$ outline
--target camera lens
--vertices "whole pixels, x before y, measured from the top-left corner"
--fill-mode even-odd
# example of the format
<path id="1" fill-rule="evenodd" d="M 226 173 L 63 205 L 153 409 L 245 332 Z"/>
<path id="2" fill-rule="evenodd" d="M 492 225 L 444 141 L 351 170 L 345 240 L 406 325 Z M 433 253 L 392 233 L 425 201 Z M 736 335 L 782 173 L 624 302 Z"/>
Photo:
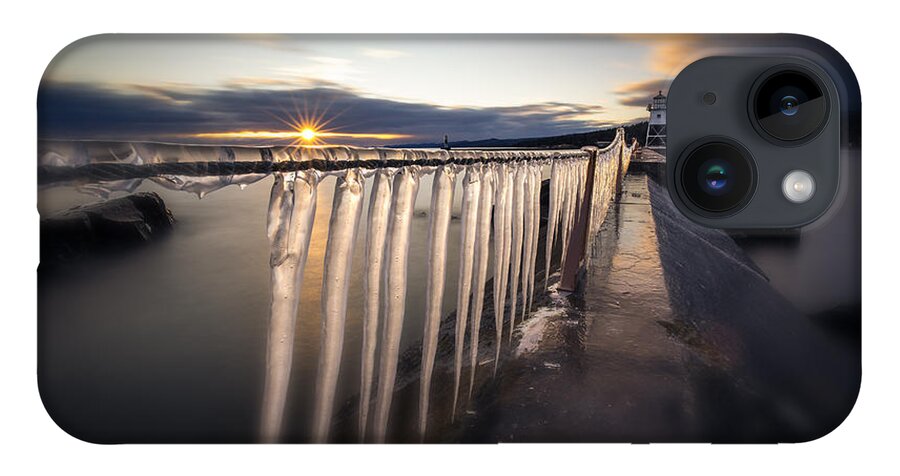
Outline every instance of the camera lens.
<path id="1" fill-rule="evenodd" d="M 798 110 L 798 104 L 799 102 L 796 97 L 788 95 L 781 99 L 781 113 L 787 116 L 792 116 L 796 114 Z"/>
<path id="2" fill-rule="evenodd" d="M 805 140 L 823 128 L 828 114 L 828 100 L 821 82 L 813 74 L 802 71 L 798 68 L 783 69 L 764 75 L 755 89 L 752 107 L 755 122 L 764 133 L 778 140 L 790 142 Z"/>
<path id="3" fill-rule="evenodd" d="M 755 187 L 755 167 L 749 154 L 743 147 L 722 139 L 709 140 L 687 149 L 680 167 L 680 185 L 684 195 L 690 202 L 708 215 L 722 215 L 739 209 L 749 201 Z"/>
<path id="4" fill-rule="evenodd" d="M 729 173 L 732 165 L 721 159 L 715 158 L 706 161 L 698 170 L 698 183 L 700 183 L 706 193 L 715 196 L 720 196 L 726 194 L 731 188 L 733 181 L 729 181 Z"/>

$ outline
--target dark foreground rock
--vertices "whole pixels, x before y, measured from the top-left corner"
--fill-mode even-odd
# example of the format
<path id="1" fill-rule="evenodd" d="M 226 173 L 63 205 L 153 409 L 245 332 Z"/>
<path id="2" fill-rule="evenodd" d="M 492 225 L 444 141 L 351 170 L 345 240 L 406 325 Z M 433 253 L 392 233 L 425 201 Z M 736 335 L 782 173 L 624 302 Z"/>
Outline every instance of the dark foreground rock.
<path id="1" fill-rule="evenodd" d="M 111 200 L 76 207 L 50 216 L 41 220 L 40 228 L 40 249 L 41 267 L 46 268 L 74 261 L 86 256 L 119 251 L 154 240 L 172 229 L 174 222 L 174 218 L 159 195 L 152 192 L 143 192 Z"/>

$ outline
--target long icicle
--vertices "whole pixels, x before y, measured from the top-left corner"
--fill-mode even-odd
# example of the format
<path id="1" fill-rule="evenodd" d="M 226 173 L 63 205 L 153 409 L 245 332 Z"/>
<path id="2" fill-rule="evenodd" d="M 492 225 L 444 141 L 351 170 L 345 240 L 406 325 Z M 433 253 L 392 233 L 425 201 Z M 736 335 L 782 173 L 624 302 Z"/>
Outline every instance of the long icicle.
<path id="1" fill-rule="evenodd" d="M 496 339 L 495 344 L 495 357 L 493 375 L 496 376 L 499 363 L 502 339 L 504 312 L 506 296 L 506 288 L 509 271 L 509 257 L 507 252 L 510 232 L 509 224 L 506 217 L 507 203 L 508 173 L 506 164 L 497 164 L 495 170 L 494 242 L 494 303 Z"/>
<path id="2" fill-rule="evenodd" d="M 280 439 L 292 364 L 295 328 L 304 268 L 306 263 L 315 214 L 318 178 L 318 172 L 301 172 L 287 174 L 276 173 L 271 193 L 268 213 L 267 234 L 271 247 L 270 257 L 271 277 L 271 303 L 261 426 L 261 439 L 265 442 L 276 442 Z"/>
<path id="3" fill-rule="evenodd" d="M 581 210 L 585 205 L 585 192 L 587 180 L 587 170 L 588 160 L 579 160 L 579 183 L 577 192 L 578 200 L 578 205 L 579 215 L 581 214 Z"/>
<path id="4" fill-rule="evenodd" d="M 570 178 L 567 192 L 567 196 L 571 197 L 570 204 L 567 211 L 566 230 L 566 235 L 570 238 L 573 231 L 576 212 L 575 208 L 575 203 L 577 195 L 577 179 L 576 175 L 577 169 L 577 164 L 573 161 L 570 165 L 570 171 L 569 169 Z M 567 252 L 567 261 L 569 256 Z"/>
<path id="5" fill-rule="evenodd" d="M 529 283 L 527 303 L 530 311 L 533 305 L 536 276 L 537 255 L 539 238 L 540 220 L 541 165 L 535 164 L 532 168 L 533 178 L 532 182 L 533 192 L 533 208 L 534 206 L 532 233 L 533 233 L 532 242 L 529 276 Z"/>
<path id="6" fill-rule="evenodd" d="M 504 213 L 504 267 L 505 267 L 503 279 L 504 285 L 504 292 L 509 298 L 510 288 L 513 242 L 513 235 L 515 182 L 516 170 L 515 164 L 507 165 L 506 178 L 506 205 Z M 514 309 L 510 305 L 509 320 L 514 321 Z M 513 323 L 511 321 L 509 340 L 511 343 Z"/>
<path id="7" fill-rule="evenodd" d="M 545 253 L 545 277 L 544 284 L 545 288 L 549 286 L 549 278 L 551 266 L 551 260 L 555 236 L 557 231 L 559 203 L 558 199 L 559 179 L 559 165 L 557 160 L 554 160 L 551 165 L 551 173 L 549 189 L 549 206 L 546 232 Z"/>
<path id="8" fill-rule="evenodd" d="M 557 201 L 558 205 L 557 212 L 555 219 L 557 223 L 557 236 L 561 245 L 563 244 L 561 236 L 563 226 L 564 204 L 564 199 L 566 180 L 565 169 L 566 161 L 559 161 L 559 182 L 557 190 Z"/>
<path id="9" fill-rule="evenodd" d="M 478 206 L 481 188 L 481 164 L 468 166 L 463 184 L 463 200 L 461 218 L 462 226 L 460 243 L 459 278 L 456 315 L 454 359 L 455 367 L 454 380 L 453 403 L 451 413 L 451 421 L 455 420 L 461 376 L 461 371 L 468 313 L 474 264 L 475 236 L 478 214 Z"/>
<path id="10" fill-rule="evenodd" d="M 383 270 L 384 307 L 382 333 L 382 344 L 374 421 L 374 437 L 376 442 L 383 443 L 385 439 L 395 383 L 405 309 L 407 289 L 407 270 L 410 228 L 418 186 L 418 167 L 410 166 L 400 170 L 394 177 L 389 229 L 384 261 L 386 265 Z"/>
<path id="11" fill-rule="evenodd" d="M 529 272 L 531 268 L 533 232 L 534 203 L 533 198 L 533 175 L 532 171 L 533 167 L 531 163 L 525 163 L 523 166 L 524 205 L 523 252 L 521 279 L 522 297 L 522 319 L 524 320 L 530 310 L 528 306 L 528 295 L 530 283 Z"/>
<path id="12" fill-rule="evenodd" d="M 570 162 L 567 161 L 562 164 L 562 182 L 561 198 L 562 202 L 561 223 L 561 252 L 560 269 L 564 270 L 568 249 L 568 239 L 569 233 L 568 218 L 572 207 L 571 184 L 572 179 L 571 166 Z"/>
<path id="13" fill-rule="evenodd" d="M 366 242 L 366 268 L 363 285 L 365 299 L 364 304 L 361 377 L 359 408 L 359 440 L 365 441 L 374 374 L 379 319 L 381 280 L 385 247 L 387 235 L 391 202 L 391 170 L 381 169 L 374 174 L 368 212 Z"/>
<path id="14" fill-rule="evenodd" d="M 364 193 L 364 180 L 357 169 L 348 169 L 345 174 L 337 179 L 334 195 L 324 262 L 322 293 L 322 328 L 321 343 L 316 382 L 312 433 L 314 442 L 319 443 L 327 442 L 330 430 L 342 355 L 349 283 L 356 238 Z"/>
<path id="15" fill-rule="evenodd" d="M 524 172 L 525 166 L 521 163 L 516 163 L 515 168 L 515 178 L 513 182 L 513 190 L 512 247 L 512 265 L 510 277 L 510 320 L 509 327 L 510 331 L 509 342 L 512 343 L 513 332 L 515 325 L 518 296 L 519 279 L 522 260 L 524 225 L 524 197 L 525 193 L 524 182 Z"/>
<path id="16" fill-rule="evenodd" d="M 489 168 L 483 167 L 481 174 L 481 188 L 478 209 L 478 214 L 476 236 L 474 289 L 473 294 L 473 311 L 470 323 L 470 367 L 468 397 L 469 401 L 472 396 L 477 366 L 477 358 L 479 347 L 479 334 L 484 304 L 484 296 L 486 283 L 490 249 L 491 211 L 494 197 L 493 188 L 493 174 Z"/>
<path id="17" fill-rule="evenodd" d="M 445 165 L 437 169 L 434 173 L 430 214 L 431 220 L 428 237 L 429 258 L 427 263 L 426 305 L 419 401 L 418 426 L 420 441 L 424 441 L 426 432 L 430 395 L 431 382 L 435 359 L 442 313 L 442 305 L 446 278 L 445 274 L 449 228 L 452 211 L 455 172 L 452 166 Z"/>
<path id="18" fill-rule="evenodd" d="M 580 160 L 576 160 L 574 163 L 575 179 L 575 187 L 574 196 L 575 204 L 574 209 L 577 216 L 581 209 L 582 197 L 581 190 L 583 189 L 582 184 L 583 177 L 582 176 L 582 164 Z"/>

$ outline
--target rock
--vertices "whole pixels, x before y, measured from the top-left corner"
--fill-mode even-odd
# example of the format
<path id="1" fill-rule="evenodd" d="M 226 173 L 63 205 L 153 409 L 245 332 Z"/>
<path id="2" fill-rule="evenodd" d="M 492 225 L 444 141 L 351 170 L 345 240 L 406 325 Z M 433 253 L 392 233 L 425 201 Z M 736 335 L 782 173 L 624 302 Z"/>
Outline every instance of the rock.
<path id="1" fill-rule="evenodd" d="M 165 234 L 173 228 L 174 218 L 159 195 L 152 192 L 143 192 L 111 200 L 75 207 L 42 219 L 40 225 L 40 254 L 42 267 L 52 266 L 77 260 L 86 256 L 119 251 L 152 241 Z"/>

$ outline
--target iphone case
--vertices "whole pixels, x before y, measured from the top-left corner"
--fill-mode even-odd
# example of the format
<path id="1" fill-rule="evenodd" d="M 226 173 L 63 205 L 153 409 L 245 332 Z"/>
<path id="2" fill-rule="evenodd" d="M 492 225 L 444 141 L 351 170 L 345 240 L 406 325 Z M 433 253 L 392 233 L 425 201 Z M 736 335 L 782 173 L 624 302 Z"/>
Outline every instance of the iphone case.
<path id="1" fill-rule="evenodd" d="M 860 383 L 860 95 L 854 74 L 839 53 L 815 39 L 792 35 L 102 35 L 80 39 L 60 52 L 47 68 L 38 91 L 38 169 L 41 261 L 38 271 L 38 383 L 45 408 L 60 428 L 78 439 L 101 443 L 170 442 L 479 442 L 803 442 L 821 437 L 839 426 L 853 408 Z M 684 216 L 669 189 L 679 151 L 667 150 L 667 96 L 674 77 L 698 59 L 735 56 L 800 58 L 820 68 L 834 86 L 840 161 L 837 189 L 828 212 L 804 227 L 745 230 L 708 228 Z M 711 106 L 717 96 L 696 97 Z"/>

